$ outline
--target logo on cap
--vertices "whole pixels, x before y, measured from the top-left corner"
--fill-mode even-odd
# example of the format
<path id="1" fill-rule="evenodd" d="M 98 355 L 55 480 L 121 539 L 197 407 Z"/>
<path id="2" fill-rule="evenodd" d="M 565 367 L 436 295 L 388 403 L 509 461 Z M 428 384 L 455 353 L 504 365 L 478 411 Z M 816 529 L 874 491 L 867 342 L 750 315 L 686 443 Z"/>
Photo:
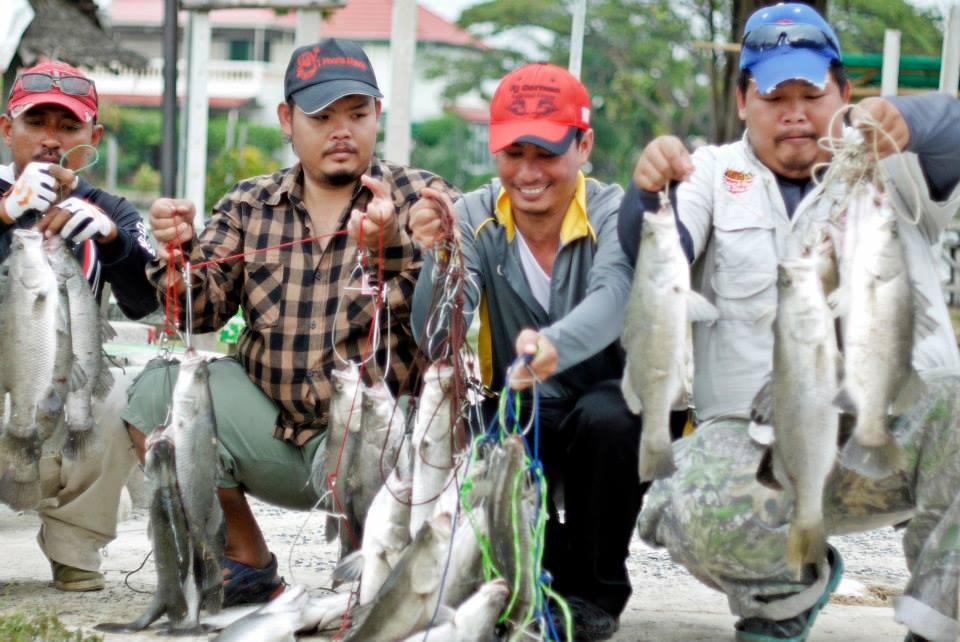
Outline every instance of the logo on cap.
<path id="1" fill-rule="evenodd" d="M 319 71 L 320 67 L 327 65 L 351 65 L 361 70 L 365 71 L 369 68 L 364 62 L 356 58 L 348 56 L 336 56 L 318 57 L 319 48 L 314 48 L 313 50 L 305 51 L 299 55 L 297 59 L 296 76 L 301 80 L 307 80 L 315 75 Z"/>

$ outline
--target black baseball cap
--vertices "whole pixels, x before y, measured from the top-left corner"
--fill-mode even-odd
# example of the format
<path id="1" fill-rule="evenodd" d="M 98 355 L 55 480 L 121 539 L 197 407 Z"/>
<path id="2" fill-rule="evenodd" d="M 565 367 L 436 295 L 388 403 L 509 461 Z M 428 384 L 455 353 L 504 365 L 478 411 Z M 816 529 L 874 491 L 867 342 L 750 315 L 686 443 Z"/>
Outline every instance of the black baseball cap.
<path id="1" fill-rule="evenodd" d="M 293 52 L 285 74 L 284 88 L 286 101 L 292 99 L 304 113 L 313 114 L 320 111 L 338 99 L 350 95 L 364 95 L 382 99 L 371 63 L 362 49 L 353 42 L 329 38 L 314 44 L 301 47 Z"/>

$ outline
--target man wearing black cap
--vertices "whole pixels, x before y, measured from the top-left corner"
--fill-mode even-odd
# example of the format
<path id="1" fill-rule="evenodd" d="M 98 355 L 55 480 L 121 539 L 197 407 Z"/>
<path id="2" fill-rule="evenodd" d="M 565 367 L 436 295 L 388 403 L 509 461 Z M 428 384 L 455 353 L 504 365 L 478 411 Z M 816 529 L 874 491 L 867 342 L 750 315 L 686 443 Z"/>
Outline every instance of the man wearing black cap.
<path id="1" fill-rule="evenodd" d="M 44 61 L 20 72 L 11 88 L 6 113 L 0 115 L 0 131 L 14 161 L 0 170 L 0 262 L 7 260 L 14 229 L 35 227 L 49 236 L 58 235 L 70 242 L 98 301 L 107 282 L 122 311 L 133 320 L 143 317 L 158 307 L 151 284 L 145 278 L 145 266 L 154 256 L 140 213 L 126 200 L 95 187 L 76 173 L 90 160 L 90 148 L 98 144 L 104 128 L 97 123 L 98 99 L 94 83 L 81 71 L 62 61 Z M 50 452 L 40 458 L 40 480 L 26 492 L 11 492 L 16 485 L 0 482 L 0 499 L 18 509 L 33 508 L 42 496 L 56 501 L 39 509 L 41 529 L 37 539 L 52 568 L 55 588 L 68 591 L 90 591 L 104 588 L 100 550 L 116 536 L 117 503 L 124 483 L 135 460 L 123 438 L 106 432 L 114 428 L 100 413 L 104 406 L 96 405 L 96 421 L 104 426 L 103 447 L 97 454 L 75 461 Z M 124 394 L 118 381 L 114 395 Z M 112 374 L 122 380 L 118 369 Z"/>
<path id="2" fill-rule="evenodd" d="M 491 101 L 489 148 L 495 157 L 498 178 L 466 195 L 454 207 L 465 267 L 478 287 L 465 289 L 466 310 L 480 310 L 479 355 L 484 382 L 496 392 L 506 385 L 525 390 L 537 380 L 540 454 L 551 498 L 543 564 L 553 577 L 553 588 L 567 599 L 573 614 L 573 640 L 605 640 L 614 634 L 631 589 L 625 565 L 631 533 L 643 494 L 638 475 L 639 423 L 629 411 L 619 391 L 624 357 L 618 343 L 630 286 L 630 268 L 616 238 L 616 216 L 623 190 L 585 177 L 581 169 L 593 149 L 589 96 L 583 84 L 563 68 L 547 64 L 528 64 L 508 73 L 501 81 Z M 411 231 L 426 248 L 442 236 L 440 195 L 431 189 L 411 213 Z M 433 252 L 429 252 L 416 287 L 413 317 L 415 331 L 425 325 L 432 291 Z M 532 398 L 524 395 L 521 421 L 524 426 L 532 412 Z M 551 606 L 561 632 L 564 625 L 558 605 Z M 496 411 L 496 398 L 485 409 L 489 420 Z M 511 364 L 523 362 L 511 379 L 506 376 Z"/>
<path id="3" fill-rule="evenodd" d="M 736 616 L 736 638 L 746 642 L 805 641 L 818 614 L 840 581 L 843 565 L 838 551 L 826 544 L 826 534 L 864 530 L 912 519 L 904 532 L 904 550 L 913 575 L 903 595 L 895 600 L 896 619 L 910 628 L 909 640 L 957 640 L 960 578 L 960 431 L 960 353 L 941 290 L 937 243 L 960 202 L 960 102 L 944 93 L 867 99 L 851 114 L 863 133 L 875 135 L 883 193 L 889 198 L 915 303 L 897 322 L 913 324 L 910 314 L 930 322 L 910 340 L 912 364 L 927 384 L 928 393 L 895 423 L 893 448 L 904 448 L 904 469 L 881 470 L 882 457 L 867 462 L 846 456 L 833 471 L 823 495 L 823 519 L 802 524 L 818 534 L 798 571 L 787 564 L 794 496 L 759 484 L 758 469 L 768 441 L 763 430 L 749 429 L 752 404 L 779 359 L 769 313 L 778 306 L 778 263 L 798 260 L 807 245 L 832 239 L 841 265 L 853 262 L 849 241 L 863 228 L 851 224 L 850 186 L 816 173 L 819 164 L 832 161 L 832 148 L 819 142 L 825 137 L 850 141 L 860 136 L 835 115 L 851 97 L 836 35 L 825 19 L 807 4 L 787 3 L 758 9 L 745 24 L 737 100 L 747 130 L 740 142 L 699 148 L 692 156 L 677 137 L 661 136 L 648 144 L 641 155 L 620 214 L 621 241 L 626 254 L 636 258 L 643 211 L 658 207 L 657 191 L 681 181 L 674 193 L 682 243 L 693 266 L 692 285 L 715 304 L 720 316 L 714 324 L 694 323 L 695 366 L 694 399 L 701 422 L 692 436 L 674 445 L 677 473 L 652 485 L 638 523 L 642 539 L 666 548 L 698 578 L 725 593 Z M 823 453 L 827 466 L 835 459 L 835 444 L 830 440 L 810 450 Z M 894 348 L 893 333 L 870 348 L 880 355 Z M 878 293 L 891 275 L 877 275 L 869 290 Z M 850 270 L 840 270 L 840 286 L 853 284 Z M 838 410 L 827 418 L 836 431 Z"/>
<path id="4" fill-rule="evenodd" d="M 300 161 L 294 167 L 239 182 L 215 206 L 199 239 L 193 233 L 194 204 L 184 200 L 160 199 L 151 207 L 150 220 L 163 257 L 148 273 L 161 294 L 166 287 L 168 264 L 177 257 L 166 252 L 166 243 L 177 240 L 194 264 L 240 254 L 244 256 L 193 270 L 193 332 L 216 331 L 242 306 L 246 327 L 239 338 L 237 359 L 218 360 L 210 364 L 210 385 L 217 422 L 222 473 L 219 494 L 226 518 L 225 605 L 265 601 L 282 590 L 275 557 L 269 551 L 245 499 L 246 492 L 275 504 L 307 510 L 319 500 L 309 480 L 313 458 L 327 433 L 332 371 L 348 360 L 363 362 L 366 384 L 385 379 L 395 392 L 410 381 L 416 346 L 407 324 L 412 293 L 421 258 L 406 229 L 408 210 L 428 184 L 455 199 L 459 193 L 439 177 L 375 158 L 374 151 L 382 97 L 368 57 L 352 42 L 329 39 L 294 51 L 285 76 L 285 102 L 277 106 L 280 124 Z M 164 422 L 177 367 L 161 364 L 146 371 L 137 383 L 123 417 L 142 455 L 143 436 Z M 362 286 L 380 273 L 385 296 L 378 310 L 376 289 Z M 362 239 L 366 257 L 361 267 L 358 238 Z M 380 333 L 370 333 L 374 323 L 384 325 Z"/>

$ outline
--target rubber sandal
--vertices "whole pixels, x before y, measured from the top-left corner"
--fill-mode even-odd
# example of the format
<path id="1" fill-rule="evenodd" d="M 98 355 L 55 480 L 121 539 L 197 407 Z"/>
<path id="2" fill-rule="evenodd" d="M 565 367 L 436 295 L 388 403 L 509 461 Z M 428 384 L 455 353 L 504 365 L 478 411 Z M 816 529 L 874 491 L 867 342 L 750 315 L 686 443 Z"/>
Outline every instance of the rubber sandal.
<path id="1" fill-rule="evenodd" d="M 278 574 L 278 564 L 275 555 L 271 554 L 271 562 L 262 570 L 224 557 L 223 562 L 224 575 L 223 592 L 223 607 L 227 607 L 245 604 L 259 604 L 268 602 L 284 591 L 285 582 Z"/>
<path id="2" fill-rule="evenodd" d="M 736 640 L 743 642 L 804 642 L 807 638 L 817 616 L 839 584 L 844 568 L 842 559 L 838 551 L 832 546 L 828 546 L 828 552 L 827 556 L 831 571 L 827 585 L 822 595 L 812 607 L 805 612 L 795 617 L 777 621 L 758 618 L 746 618 L 736 622 Z"/>

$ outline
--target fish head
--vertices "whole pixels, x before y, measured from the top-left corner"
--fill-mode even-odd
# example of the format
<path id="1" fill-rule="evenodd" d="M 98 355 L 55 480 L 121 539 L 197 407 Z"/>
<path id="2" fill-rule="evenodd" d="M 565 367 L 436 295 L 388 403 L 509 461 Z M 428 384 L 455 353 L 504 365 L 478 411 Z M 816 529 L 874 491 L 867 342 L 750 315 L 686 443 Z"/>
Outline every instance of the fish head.
<path id="1" fill-rule="evenodd" d="M 816 261 L 813 257 L 799 257 L 782 261 L 778 266 L 777 279 L 778 294 L 780 298 L 789 297 L 801 297 L 805 299 L 823 299 L 824 295 L 818 272 Z"/>
<path id="2" fill-rule="evenodd" d="M 172 435 L 162 428 L 158 428 L 149 434 L 145 443 L 145 469 L 149 477 L 153 479 L 158 479 L 165 468 L 172 468 L 175 460 L 175 447 Z"/>
<path id="3" fill-rule="evenodd" d="M 35 230 L 17 229 L 14 233 L 10 249 L 10 274 L 12 278 L 19 281 L 28 289 L 34 289 L 43 288 L 50 273 L 50 265 L 43 249 L 43 236 Z"/>

